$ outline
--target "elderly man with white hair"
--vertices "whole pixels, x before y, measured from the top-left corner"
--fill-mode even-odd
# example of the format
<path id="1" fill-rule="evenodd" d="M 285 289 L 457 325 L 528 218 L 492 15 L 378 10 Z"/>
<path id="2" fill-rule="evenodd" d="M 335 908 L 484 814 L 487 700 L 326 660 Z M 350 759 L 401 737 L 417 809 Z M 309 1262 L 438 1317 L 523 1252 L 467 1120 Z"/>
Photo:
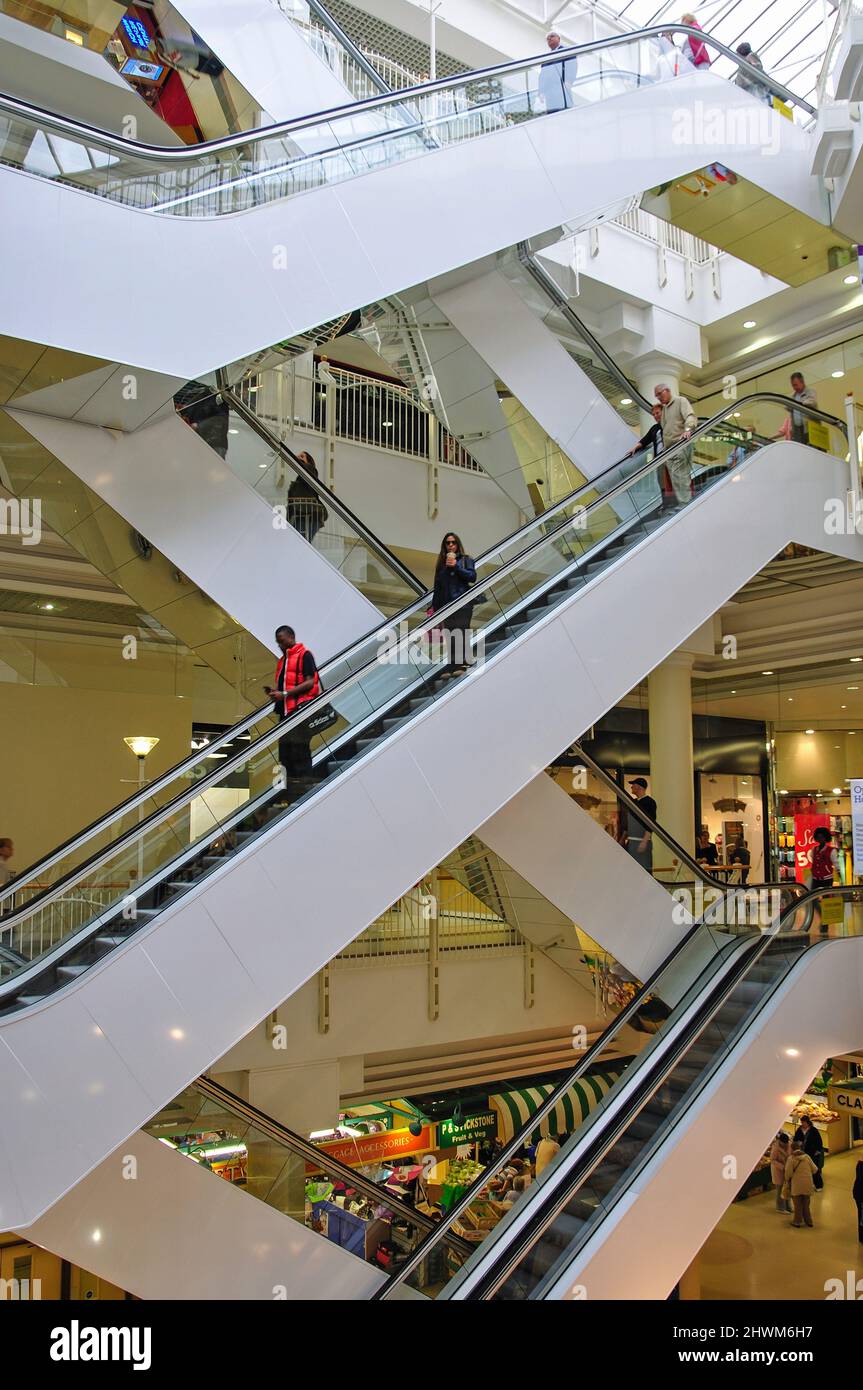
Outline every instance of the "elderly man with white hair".
<path id="1" fill-rule="evenodd" d="M 538 89 L 547 113 L 557 112 L 572 107 L 573 103 L 571 88 L 577 74 L 577 58 L 569 57 L 554 63 L 548 63 L 541 68 Z M 560 48 L 562 41 L 559 33 L 552 31 L 547 36 L 548 49 L 553 52 Z"/>
<path id="2" fill-rule="evenodd" d="M 655 387 L 654 394 L 662 408 L 661 425 L 663 441 L 666 454 L 666 464 L 677 506 L 682 506 L 689 502 L 691 494 L 692 447 L 678 448 L 680 444 L 689 439 L 692 431 L 697 428 L 698 421 L 689 401 L 681 395 L 675 395 L 668 384 L 662 383 Z"/>

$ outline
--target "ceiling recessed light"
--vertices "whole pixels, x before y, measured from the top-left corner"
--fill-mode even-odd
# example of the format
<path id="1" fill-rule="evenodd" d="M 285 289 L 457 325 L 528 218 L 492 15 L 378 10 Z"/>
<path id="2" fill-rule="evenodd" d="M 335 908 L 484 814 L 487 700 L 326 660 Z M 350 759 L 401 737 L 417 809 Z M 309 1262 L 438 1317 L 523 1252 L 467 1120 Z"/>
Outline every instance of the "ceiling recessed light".
<path id="1" fill-rule="evenodd" d="M 738 692 L 734 689 L 732 689 L 730 693 L 733 695 L 734 695 Z"/>
<path id="2" fill-rule="evenodd" d="M 788 789 L 780 789 L 780 795 L 788 795 Z"/>
<path id="3" fill-rule="evenodd" d="M 773 670 L 763 670 L 761 674 L 765 676 L 769 676 L 774 674 Z"/>
<path id="4" fill-rule="evenodd" d="M 743 327 L 746 329 L 754 329 L 757 325 L 755 320 L 748 320 L 744 321 Z"/>
<path id="5" fill-rule="evenodd" d="M 234 428 L 230 428 L 228 432 L 230 436 L 231 435 L 237 435 L 239 434 L 239 430 Z"/>
<path id="6" fill-rule="evenodd" d="M 856 685 L 849 685 L 849 686 L 845 688 L 849 691 L 857 691 L 860 687 Z"/>
<path id="7" fill-rule="evenodd" d="M 793 697 L 787 697 L 787 701 L 790 703 L 791 702 L 793 702 Z"/>
<path id="8" fill-rule="evenodd" d="M 794 1048 L 785 1048 L 785 1054 L 789 1057 L 796 1057 L 800 1055 L 799 1049 Z"/>
<path id="9" fill-rule="evenodd" d="M 848 274 L 843 279 L 843 283 L 847 285 L 854 285 L 859 283 L 859 277 L 855 274 Z"/>
<path id="10" fill-rule="evenodd" d="M 844 377 L 845 373 L 843 370 L 836 370 L 831 373 L 831 376 L 835 379 L 840 379 Z"/>
<path id="11" fill-rule="evenodd" d="M 43 611 L 53 611 L 55 606 L 53 603 L 46 603 L 40 606 Z"/>
<path id="12" fill-rule="evenodd" d="M 620 404 L 622 406 L 629 406 L 633 404 L 632 398 L 626 397 L 621 399 Z"/>
<path id="13" fill-rule="evenodd" d="M 833 787 L 832 791 L 834 795 L 840 795 L 842 791 L 842 789 L 838 787 Z"/>
<path id="14" fill-rule="evenodd" d="M 740 418 L 741 412 L 734 412 L 733 418 Z"/>
<path id="15" fill-rule="evenodd" d="M 843 704 L 839 707 L 843 710 L 847 709 L 847 705 L 845 704 Z"/>
<path id="16" fill-rule="evenodd" d="M 804 732 L 808 735 L 813 735 L 815 732 L 814 728 L 807 728 Z"/>
<path id="17" fill-rule="evenodd" d="M 852 663 L 858 663 L 863 662 L 863 657 L 856 656 L 849 659 Z"/>

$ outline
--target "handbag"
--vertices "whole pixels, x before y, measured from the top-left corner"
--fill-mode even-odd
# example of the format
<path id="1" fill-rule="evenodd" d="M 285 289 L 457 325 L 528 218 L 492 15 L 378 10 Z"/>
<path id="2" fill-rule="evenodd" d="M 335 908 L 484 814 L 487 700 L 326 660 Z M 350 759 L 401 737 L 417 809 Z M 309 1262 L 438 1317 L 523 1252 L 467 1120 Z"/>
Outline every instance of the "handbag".
<path id="1" fill-rule="evenodd" d="M 305 725 L 307 733 L 312 737 L 331 728 L 337 723 L 340 716 L 333 706 L 327 703 L 312 715 Z"/>

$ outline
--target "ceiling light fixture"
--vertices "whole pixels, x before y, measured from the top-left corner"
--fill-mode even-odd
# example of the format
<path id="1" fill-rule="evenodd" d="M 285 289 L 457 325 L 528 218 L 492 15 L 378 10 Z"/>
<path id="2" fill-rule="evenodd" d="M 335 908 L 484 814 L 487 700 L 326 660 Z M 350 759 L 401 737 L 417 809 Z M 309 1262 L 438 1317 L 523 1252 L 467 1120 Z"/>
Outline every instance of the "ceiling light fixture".
<path id="1" fill-rule="evenodd" d="M 848 274 L 843 279 L 843 283 L 846 285 L 855 285 L 859 283 L 858 275 L 852 274 Z"/>
<path id="2" fill-rule="evenodd" d="M 808 735 L 813 735 L 816 731 L 812 728 L 807 728 L 804 732 Z"/>
<path id="3" fill-rule="evenodd" d="M 743 327 L 749 330 L 754 329 L 757 325 L 756 321 L 750 319 L 745 321 L 744 322 Z"/>
<path id="4" fill-rule="evenodd" d="M 763 670 L 761 674 L 765 676 L 769 676 L 774 674 L 774 670 Z"/>
<path id="5" fill-rule="evenodd" d="M 620 400 L 620 405 L 625 407 L 633 404 L 633 400 L 629 397 L 625 397 Z"/>
<path id="6" fill-rule="evenodd" d="M 831 373 L 831 376 L 835 379 L 840 379 L 844 377 L 845 373 L 843 370 L 836 370 Z"/>
<path id="7" fill-rule="evenodd" d="M 841 795 L 842 789 L 838 787 L 833 787 L 832 791 L 834 795 Z"/>
<path id="8" fill-rule="evenodd" d="M 849 659 L 851 663 L 858 663 L 863 662 L 863 657 L 857 656 Z"/>

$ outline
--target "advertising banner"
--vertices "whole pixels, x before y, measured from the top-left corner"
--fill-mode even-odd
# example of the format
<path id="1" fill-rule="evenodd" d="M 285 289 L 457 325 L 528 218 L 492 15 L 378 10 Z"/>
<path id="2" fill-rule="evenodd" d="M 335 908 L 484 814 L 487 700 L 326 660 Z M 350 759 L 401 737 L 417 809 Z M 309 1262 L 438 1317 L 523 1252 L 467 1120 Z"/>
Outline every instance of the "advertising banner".
<path id="1" fill-rule="evenodd" d="M 852 832 L 853 870 L 855 877 L 863 877 L 863 779 L 850 779 L 850 790 L 852 813 Z"/>
<path id="2" fill-rule="evenodd" d="M 815 844 L 813 833 L 816 828 L 823 826 L 829 829 L 830 823 L 830 815 L 819 813 L 796 814 L 794 818 L 795 840 L 795 877 L 798 882 L 805 883 L 810 873 L 809 853 Z"/>

